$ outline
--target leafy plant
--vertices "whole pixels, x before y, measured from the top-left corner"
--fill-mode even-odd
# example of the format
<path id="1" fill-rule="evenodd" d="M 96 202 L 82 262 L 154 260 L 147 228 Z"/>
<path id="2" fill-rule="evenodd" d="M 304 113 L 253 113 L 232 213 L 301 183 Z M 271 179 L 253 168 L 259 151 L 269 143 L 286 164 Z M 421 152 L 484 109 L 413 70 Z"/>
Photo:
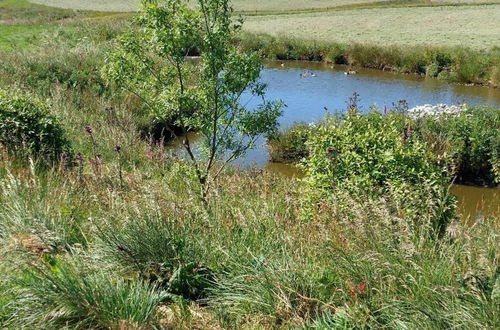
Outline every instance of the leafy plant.
<path id="1" fill-rule="evenodd" d="M 415 135 L 422 141 L 429 145 L 437 156 L 450 167 L 458 182 L 471 182 L 490 185 L 500 182 L 499 170 L 500 166 L 499 158 L 500 142 L 500 109 L 485 107 L 470 107 L 464 113 L 448 116 L 428 116 L 415 121 Z"/>
<path id="2" fill-rule="evenodd" d="M 40 101 L 28 96 L 17 93 L 9 93 L 0 89 L 0 144 L 3 144 L 10 152 L 18 154 L 27 154 L 41 157 L 42 159 L 52 161 L 58 160 L 63 155 L 70 156 L 71 152 L 71 148 L 70 143 L 66 137 L 64 129 L 56 118 L 50 114 L 47 106 Z"/>
<path id="3" fill-rule="evenodd" d="M 437 165 L 436 158 L 422 142 L 415 138 L 410 119 L 401 113 L 397 112 L 384 115 L 376 111 L 361 116 L 357 111 L 351 111 L 341 118 L 329 117 L 315 129 L 308 141 L 310 156 L 306 159 L 304 166 L 306 173 L 306 182 L 310 189 L 310 198 L 309 203 L 316 203 L 326 198 L 337 190 L 360 188 L 370 192 L 375 196 L 381 196 L 385 194 L 390 186 L 415 185 L 429 184 L 433 187 L 428 198 L 435 201 L 442 211 L 436 215 L 434 227 L 438 232 L 442 232 L 453 215 L 452 199 L 446 192 L 447 179 L 443 175 L 444 169 Z"/>
<path id="4" fill-rule="evenodd" d="M 167 119 L 182 130 L 183 145 L 190 160 L 201 188 L 201 198 L 206 202 L 208 192 L 211 185 L 228 163 L 241 156 L 252 147 L 259 136 L 274 131 L 277 126 L 277 119 L 281 112 L 282 102 L 264 101 L 265 86 L 258 81 L 262 65 L 259 56 L 255 52 L 241 53 L 231 44 L 231 39 L 241 28 L 242 21 L 232 18 L 232 9 L 228 0 L 197 0 L 197 9 L 192 9 L 186 0 L 175 0 L 157 1 L 147 0 L 142 2 L 142 11 L 136 22 L 142 28 L 128 33 L 119 38 L 117 50 L 108 58 L 103 71 L 104 76 L 121 88 L 134 94 L 140 98 L 158 122 Z M 243 94 L 262 99 L 262 103 L 254 109 L 247 109 L 241 101 Z M 199 132 L 203 137 L 202 147 L 197 152 L 187 134 L 188 130 Z M 200 54 L 200 59 L 194 63 L 186 57 L 196 49 Z M 164 130 L 174 136 L 178 135 L 167 124 Z"/>
<path id="5" fill-rule="evenodd" d="M 268 145 L 271 161 L 275 162 L 292 163 L 302 159 L 308 155 L 308 152 L 306 146 L 306 141 L 311 133 L 311 129 L 306 123 L 300 123 L 294 125 L 285 131 L 281 131 L 269 138 Z"/>

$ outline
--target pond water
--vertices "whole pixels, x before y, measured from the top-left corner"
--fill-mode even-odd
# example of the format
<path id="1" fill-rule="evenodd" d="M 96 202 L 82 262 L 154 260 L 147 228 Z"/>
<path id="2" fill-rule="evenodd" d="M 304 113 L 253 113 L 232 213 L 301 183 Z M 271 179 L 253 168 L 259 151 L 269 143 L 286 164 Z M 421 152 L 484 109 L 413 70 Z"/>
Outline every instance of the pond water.
<path id="1" fill-rule="evenodd" d="M 478 86 L 468 86 L 451 84 L 432 78 L 424 78 L 414 75 L 404 75 L 367 69 L 359 69 L 355 75 L 345 75 L 346 68 L 342 66 L 333 66 L 321 63 L 299 62 L 275 62 L 267 62 L 261 78 L 268 86 L 266 97 L 270 100 L 281 99 L 286 105 L 280 123 L 281 128 L 285 129 L 295 122 L 313 122 L 322 119 L 326 113 L 343 112 L 346 108 L 348 99 L 355 92 L 359 94 L 359 105 L 362 111 L 368 111 L 372 105 L 381 109 L 385 106 L 389 107 L 401 100 L 405 100 L 410 107 L 426 104 L 459 104 L 482 105 L 486 104 L 500 107 L 500 90 Z M 476 188 L 478 187 L 453 186 L 452 192 L 458 197 L 460 212 L 468 218 L 479 214 L 500 216 L 500 189 Z M 269 163 L 265 140 L 261 139 L 257 143 L 256 148 L 248 152 L 247 156 L 238 160 L 236 164 L 243 167 L 257 166 L 285 175 L 297 175 L 296 169 L 289 165 Z M 246 95 L 242 97 L 242 102 L 250 107 L 258 105 L 259 101 Z M 308 72 L 307 77 L 300 77 L 303 72 Z"/>

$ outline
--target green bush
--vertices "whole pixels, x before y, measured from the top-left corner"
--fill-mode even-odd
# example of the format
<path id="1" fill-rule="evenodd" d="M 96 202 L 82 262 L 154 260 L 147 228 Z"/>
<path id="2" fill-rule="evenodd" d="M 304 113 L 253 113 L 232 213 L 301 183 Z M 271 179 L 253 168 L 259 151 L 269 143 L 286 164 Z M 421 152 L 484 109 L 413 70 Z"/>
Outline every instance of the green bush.
<path id="1" fill-rule="evenodd" d="M 409 123 L 404 117 L 397 114 L 391 114 L 384 116 L 376 111 L 365 115 L 350 113 L 341 119 L 329 117 L 318 127 L 309 139 L 310 158 L 306 162 L 306 167 L 309 174 L 309 183 L 320 190 L 329 189 L 333 186 L 342 185 L 346 182 L 360 184 L 366 187 L 382 187 L 388 183 L 402 182 L 416 184 L 426 180 L 438 180 L 441 176 L 441 171 L 435 164 L 435 159 L 423 144 L 413 137 Z"/>
<path id="2" fill-rule="evenodd" d="M 486 107 L 471 107 L 461 114 L 452 116 L 430 116 L 415 121 L 415 127 L 414 131 L 418 139 L 431 146 L 434 154 L 447 163 L 452 170 L 458 182 L 465 183 L 469 182 L 489 185 L 500 182 L 500 109 Z"/>
<path id="3" fill-rule="evenodd" d="M 439 210 L 433 222 L 434 229 L 441 233 L 454 215 L 453 200 L 446 193 L 443 169 L 437 165 L 436 158 L 423 143 L 414 136 L 410 121 L 406 116 L 398 113 L 390 113 L 384 116 L 376 110 L 363 116 L 352 110 L 342 118 L 327 117 L 325 121 L 315 129 L 308 142 L 310 155 L 305 162 L 306 180 L 310 190 L 308 203 L 317 203 L 331 198 L 335 191 L 345 189 L 355 191 L 360 189 L 377 198 L 386 194 L 388 190 L 408 185 L 413 186 L 415 191 L 425 185 L 430 187 L 421 197 L 432 201 Z"/>
<path id="4" fill-rule="evenodd" d="M 70 143 L 66 137 L 64 129 L 56 118 L 50 114 L 46 105 L 39 101 L 28 96 L 17 93 L 10 93 L 0 90 L 0 144 L 4 145 L 8 151 L 15 153 L 22 153 L 39 156 L 43 159 L 53 161 L 57 160 L 65 153 L 68 157 L 71 153 L 71 148 Z"/>
<path id="5" fill-rule="evenodd" d="M 306 142 L 310 134 L 311 129 L 306 123 L 300 123 L 294 125 L 286 131 L 281 131 L 268 140 L 268 147 L 271 161 L 281 163 L 293 163 L 308 156 L 308 152 L 306 146 Z"/>

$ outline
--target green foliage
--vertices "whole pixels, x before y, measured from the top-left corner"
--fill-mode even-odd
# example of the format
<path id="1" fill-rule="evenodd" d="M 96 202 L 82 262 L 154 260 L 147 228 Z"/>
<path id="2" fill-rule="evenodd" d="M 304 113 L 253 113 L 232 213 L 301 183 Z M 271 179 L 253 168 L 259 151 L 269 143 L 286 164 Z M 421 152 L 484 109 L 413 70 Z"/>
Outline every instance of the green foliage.
<path id="1" fill-rule="evenodd" d="M 444 166 L 457 183 L 473 183 L 481 185 L 493 185 L 499 182 L 499 133 L 500 109 L 485 107 L 469 107 L 466 112 L 454 115 L 428 116 L 417 119 L 405 118 L 411 128 L 414 140 L 418 140 L 419 145 L 425 144 L 433 154 L 437 165 Z M 278 162 L 287 162 L 296 163 L 309 154 L 308 148 L 306 147 L 308 136 L 312 135 L 313 128 L 299 125 L 298 128 L 293 127 L 287 131 L 281 132 L 268 142 L 272 160 Z M 391 116 L 386 116 L 385 120 L 390 120 Z"/>
<path id="2" fill-rule="evenodd" d="M 137 23 L 142 29 L 127 33 L 119 39 L 117 50 L 110 55 L 102 74 L 121 88 L 138 96 L 149 109 L 155 121 L 167 121 L 184 130 L 184 146 L 196 172 L 204 200 L 210 185 L 227 163 L 239 157 L 252 147 L 258 137 L 276 129 L 277 119 L 281 112 L 281 102 L 264 101 L 265 86 L 258 81 L 262 65 L 259 56 L 254 52 L 241 53 L 231 44 L 231 40 L 240 29 L 242 21 L 233 19 L 230 1 L 198 0 L 198 9 L 192 9 L 185 0 L 169 0 L 164 2 L 144 1 Z M 194 152 L 187 135 L 187 131 L 197 131 L 204 137 L 201 150 L 202 158 Z M 248 109 L 240 102 L 244 92 L 263 99 L 262 103 L 254 109 Z M 197 64 L 187 59 L 187 55 L 196 48 L 201 56 Z M 224 162 L 218 169 L 213 169 L 217 160 Z M 170 127 L 166 126 L 172 135 L 177 135 Z M 206 160 L 206 166 L 200 163 Z"/>
<path id="3" fill-rule="evenodd" d="M 45 160 L 52 161 L 58 161 L 62 155 L 71 156 L 71 146 L 65 135 L 65 131 L 58 120 L 50 114 L 47 106 L 41 102 L 29 96 L 16 93 L 10 93 L 0 90 L 0 144 L 4 145 L 11 152 L 19 154 L 20 153 L 38 156 Z"/>
<path id="4" fill-rule="evenodd" d="M 310 126 L 304 123 L 295 124 L 285 131 L 281 131 L 274 135 L 268 139 L 268 146 L 271 162 L 287 163 L 292 163 L 302 159 L 308 156 L 308 151 L 306 145 L 307 140 L 312 130 Z"/>
<path id="5" fill-rule="evenodd" d="M 140 281 L 127 281 L 121 278 L 117 278 L 107 273 L 70 264 L 58 258 L 45 256 L 45 265 L 32 270 L 28 270 L 18 284 L 20 288 L 18 297 L 13 300 L 14 317 L 7 321 L 7 326 L 13 327 L 48 328 L 57 328 L 70 326 L 74 328 L 90 328 L 127 329 L 145 327 L 151 324 L 155 317 L 155 310 L 158 304 L 162 301 L 163 297 L 156 289 Z"/>
<path id="6" fill-rule="evenodd" d="M 453 199 L 446 191 L 447 180 L 443 175 L 444 169 L 438 166 L 435 157 L 423 143 L 414 137 L 411 121 L 400 113 L 391 113 L 384 115 L 376 111 L 361 116 L 354 108 L 342 118 L 329 117 L 315 129 L 308 140 L 309 156 L 305 161 L 304 166 L 309 193 L 306 209 L 311 213 L 310 203 L 314 204 L 328 199 L 339 190 L 363 189 L 377 196 L 385 195 L 390 187 L 402 187 L 406 185 L 415 186 L 415 192 L 419 192 L 420 187 L 427 185 L 431 188 L 422 192 L 422 198 L 432 200 L 437 211 L 432 222 L 432 232 L 442 234 L 450 220 L 454 217 Z M 410 208 L 406 212 L 418 212 L 419 206 L 415 205 L 414 211 Z"/>
<path id="7" fill-rule="evenodd" d="M 309 182 L 312 186 L 321 190 L 329 190 L 336 186 L 351 183 L 359 184 L 365 187 L 382 187 L 389 183 L 405 183 L 417 184 L 424 181 L 437 181 L 441 176 L 440 170 L 435 166 L 433 158 L 423 144 L 411 136 L 411 127 L 408 121 L 396 114 L 384 116 L 378 112 L 372 112 L 365 115 L 350 113 L 340 120 L 335 118 L 328 118 L 314 131 L 309 140 L 310 156 L 305 165 L 308 172 Z"/>
<path id="8" fill-rule="evenodd" d="M 500 183 L 499 171 L 500 167 L 499 153 L 500 147 L 500 109 L 486 107 L 471 107 L 461 114 L 446 116 L 429 116 L 415 121 L 415 133 L 418 139 L 431 146 L 435 154 L 452 169 L 452 173 L 457 176 L 457 182 L 473 182 L 481 184 L 487 184 Z"/>

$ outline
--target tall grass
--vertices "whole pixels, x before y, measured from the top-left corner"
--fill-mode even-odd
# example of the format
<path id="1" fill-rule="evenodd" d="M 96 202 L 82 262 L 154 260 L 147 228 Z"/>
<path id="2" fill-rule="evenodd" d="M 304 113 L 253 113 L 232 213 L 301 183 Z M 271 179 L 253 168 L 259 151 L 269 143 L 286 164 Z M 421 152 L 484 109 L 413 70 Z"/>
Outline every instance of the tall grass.
<path id="1" fill-rule="evenodd" d="M 154 319 L 156 306 L 161 302 L 162 296 L 154 287 L 150 287 L 140 281 L 127 281 L 99 271 L 90 273 L 83 272 L 70 265 L 66 265 L 58 259 L 48 260 L 49 264 L 27 272 L 18 284 L 20 288 L 18 292 L 19 296 L 14 301 L 14 316 L 6 322 L 6 326 L 23 328 L 27 327 L 44 329 L 51 328 L 58 328 L 70 326 L 78 329 L 98 328 L 117 329 L 138 329 L 143 328 Z"/>
<path id="2" fill-rule="evenodd" d="M 0 238 L 5 246 L 24 257 L 18 258 L 17 265 L 34 263 L 42 270 L 27 276 L 10 268 L 7 257 L 0 262 L 10 276 L 0 287 L 9 301 L 3 311 L 4 326 L 53 325 L 63 320 L 84 327 L 94 324 L 113 329 L 122 319 L 147 327 L 152 304 L 160 311 L 161 305 L 147 286 L 156 286 L 164 299 L 195 317 L 199 312 L 185 305 L 186 300 L 194 299 L 202 307 L 206 327 L 331 327 L 343 325 L 350 327 L 435 327 L 492 328 L 498 321 L 498 301 L 495 297 L 497 252 L 498 221 L 491 219 L 467 228 L 454 221 L 440 241 L 429 236 L 425 223 L 430 223 L 435 215 L 415 187 L 396 188 L 378 199 L 367 198 L 362 191 L 339 191 L 333 200 L 323 202 L 314 218 L 307 221 L 300 219 L 303 187 L 300 182 L 258 171 L 225 173 L 213 193 L 211 211 L 207 213 L 199 201 L 189 193 L 189 186 L 194 180 L 181 163 L 158 172 L 154 162 L 143 164 L 139 170 L 126 170 L 124 186 L 102 183 L 113 181 L 111 171 L 103 170 L 100 178 L 89 174 L 85 182 L 79 182 L 76 168 L 63 176 L 46 173 L 47 180 L 39 180 L 22 167 L 16 171 L 11 162 L 3 162 L 20 186 L 31 187 L 22 193 L 14 185 L 4 186 L 3 205 L 25 205 L 15 214 L 40 214 L 40 208 L 50 215 L 62 205 L 74 202 L 87 221 L 81 229 L 89 239 L 82 247 L 71 245 L 61 249 L 34 250 L 19 232 L 26 232 L 32 240 L 41 232 L 31 230 L 33 222 L 19 223 L 17 231 L 5 231 Z M 203 295 L 191 295 L 190 286 L 204 274 L 210 275 Z M 138 295 L 137 303 L 123 305 L 124 298 Z M 185 316 L 175 316 L 171 324 L 186 324 Z M 56 232 L 55 227 L 47 227 L 40 236 Z M 70 217 L 60 217 L 60 224 L 71 223 Z M 415 214 L 405 211 L 416 207 L 423 211 Z M 10 295 L 12 287 L 26 294 Z M 81 249 L 86 256 L 79 257 L 75 249 Z M 3 180 L 14 180 L 4 172 Z"/>

